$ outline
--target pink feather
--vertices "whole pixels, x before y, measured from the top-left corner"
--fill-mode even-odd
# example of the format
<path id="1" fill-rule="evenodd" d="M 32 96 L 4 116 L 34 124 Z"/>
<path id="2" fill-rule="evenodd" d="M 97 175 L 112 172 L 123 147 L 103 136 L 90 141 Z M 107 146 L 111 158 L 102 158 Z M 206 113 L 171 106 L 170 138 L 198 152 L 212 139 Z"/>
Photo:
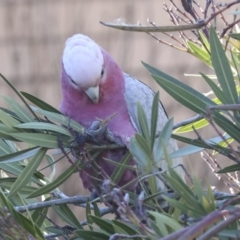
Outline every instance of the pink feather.
<path id="1" fill-rule="evenodd" d="M 108 150 L 103 151 L 97 158 L 96 162 L 109 177 L 115 169 L 114 165 L 104 160 L 103 158 L 108 158 L 114 161 L 119 162 L 127 151 L 127 147 L 130 139 L 138 131 L 137 127 L 136 116 L 135 116 L 137 101 L 144 105 L 145 110 L 149 112 L 151 108 L 152 101 L 154 94 L 150 88 L 141 82 L 137 80 L 125 75 L 117 64 L 108 53 L 89 38 L 81 34 L 77 34 L 67 40 L 63 54 L 61 83 L 62 87 L 62 99 L 60 109 L 63 113 L 78 122 L 87 129 L 92 123 L 98 119 L 107 119 L 115 113 L 117 114 L 108 124 L 108 128 L 114 137 L 113 141 L 124 146 L 122 149 Z M 94 189 L 94 178 L 99 178 L 96 171 L 91 167 L 87 167 L 79 173 L 83 183 L 84 187 L 90 190 Z M 98 86 L 100 95 L 98 103 L 94 103 L 85 92 L 87 89 Z M 136 173 L 132 170 L 126 170 L 122 178 L 118 184 L 122 186 L 136 178 Z M 159 117 L 158 121 L 159 129 L 162 129 L 167 120 L 166 114 L 160 103 L 159 105 Z M 176 143 L 172 140 L 168 150 L 172 151 L 177 149 Z M 132 191 L 136 186 L 136 182 L 127 188 Z M 129 165 L 135 165 L 135 161 L 132 159 Z M 178 164 L 182 160 L 177 160 Z"/>
<path id="2" fill-rule="evenodd" d="M 66 115 L 78 122 L 82 125 L 87 128 L 92 124 L 92 122 L 98 119 L 106 119 L 116 113 L 116 116 L 108 123 L 108 128 L 116 137 L 120 137 L 125 144 L 128 144 L 129 139 L 134 135 L 136 131 L 131 123 L 124 97 L 125 86 L 123 73 L 119 67 L 109 54 L 105 50 L 101 49 L 104 61 L 105 77 L 104 81 L 100 82 L 100 99 L 98 104 L 93 103 L 86 94 L 82 88 L 76 88 L 71 83 L 71 79 L 64 67 L 64 63 L 62 63 L 62 75 L 61 79 L 62 89 L 62 101 L 59 109 Z M 98 165 L 110 176 L 115 168 L 113 164 L 106 162 L 103 157 L 119 162 L 127 151 L 126 147 L 121 149 L 103 151 L 97 160 Z M 80 172 L 84 187 L 92 190 L 93 186 L 91 176 L 98 177 L 92 168 L 86 168 L 85 170 Z M 124 185 L 137 176 L 132 170 L 127 170 L 124 174 L 120 183 L 118 184 Z M 78 47 L 81 43 L 82 38 L 78 38 L 79 41 L 74 42 Z M 77 53 L 72 52 L 73 55 Z"/>

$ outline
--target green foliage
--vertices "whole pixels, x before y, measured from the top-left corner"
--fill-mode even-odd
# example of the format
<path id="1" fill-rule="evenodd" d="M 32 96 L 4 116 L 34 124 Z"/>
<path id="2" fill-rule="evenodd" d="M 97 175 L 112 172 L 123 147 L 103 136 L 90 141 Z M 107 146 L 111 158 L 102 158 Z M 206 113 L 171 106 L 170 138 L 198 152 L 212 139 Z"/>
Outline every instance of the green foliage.
<path id="1" fill-rule="evenodd" d="M 212 99 L 169 75 L 147 64 L 143 63 L 154 79 L 166 92 L 181 104 L 201 117 L 180 126 L 172 133 L 175 126 L 172 118 L 168 120 L 161 132 L 157 132 L 159 92 L 155 94 L 151 111 L 151 122 L 149 122 L 142 106 L 138 105 L 138 119 L 141 132 L 136 134 L 130 141 L 129 152 L 117 163 L 109 159 L 104 159 L 116 165 L 115 169 L 109 179 L 102 184 L 103 191 L 101 197 L 68 197 L 59 191 L 58 187 L 62 184 L 73 174 L 87 167 L 83 154 L 79 153 L 82 146 L 76 139 L 85 137 L 85 129 L 75 121 L 69 119 L 52 106 L 30 94 L 17 91 L 6 78 L 1 75 L 4 81 L 15 91 L 21 102 L 15 100 L 7 96 L 2 96 L 9 108 L 0 108 L 0 167 L 1 171 L 0 188 L 0 237 L 11 239 L 29 239 L 29 235 L 33 239 L 43 239 L 51 235 L 62 236 L 66 239 L 143 239 L 192 239 L 197 236 L 201 239 L 209 239 L 214 236 L 224 240 L 239 237 L 239 226 L 240 210 L 238 205 L 240 185 L 237 179 L 232 178 L 231 186 L 234 194 L 219 193 L 212 190 L 210 185 L 206 180 L 207 190 L 202 189 L 202 184 L 195 176 L 188 176 L 188 184 L 178 175 L 172 165 L 171 159 L 180 157 L 202 151 L 207 152 L 211 156 L 221 154 L 234 161 L 234 164 L 219 170 L 217 174 L 224 174 L 229 177 L 229 173 L 240 170 L 239 149 L 233 149 L 231 142 L 240 143 L 240 128 L 239 85 L 239 75 L 240 51 L 239 32 L 231 33 L 227 43 L 221 42 L 213 27 L 209 31 L 210 39 L 202 30 L 198 31 L 200 41 L 196 42 L 189 39 L 186 42 L 186 51 L 193 55 L 215 71 L 215 75 L 210 77 L 200 72 L 201 77 L 207 84 L 216 98 Z M 131 182 L 121 188 L 115 188 L 133 156 L 138 165 L 130 167 L 137 173 L 141 188 L 140 194 L 123 191 Z M 95 168 L 94 161 L 102 149 L 115 148 L 120 147 L 115 145 L 98 146 L 91 142 L 84 145 L 87 152 L 91 157 L 91 166 Z M 64 172 L 55 178 L 55 163 L 67 155 L 70 162 L 74 153 L 76 158 Z M 86 209 L 86 221 L 80 222 L 77 215 L 68 207 L 71 203 L 80 205 Z M 65 222 L 66 226 L 62 227 L 53 224 L 47 217 L 49 208 L 53 209 L 56 214 Z M 171 153 L 166 152 L 171 137 L 188 145 Z M 207 126 L 217 129 L 217 136 L 210 139 L 203 138 L 200 133 L 201 129 Z M 41 162 L 46 161 L 51 172 L 48 176 L 43 174 L 39 168 Z M 158 188 L 159 179 L 167 185 L 171 191 L 165 190 L 160 192 Z M 194 130 L 198 138 L 194 139 L 178 134 L 185 134 Z M 167 161 L 167 171 L 161 171 L 158 167 L 162 161 Z M 103 216 L 108 213 L 115 213 L 118 219 L 110 220 Z M 102 201 L 109 207 L 100 207 Z M 35 105 L 31 106 L 28 102 Z"/>

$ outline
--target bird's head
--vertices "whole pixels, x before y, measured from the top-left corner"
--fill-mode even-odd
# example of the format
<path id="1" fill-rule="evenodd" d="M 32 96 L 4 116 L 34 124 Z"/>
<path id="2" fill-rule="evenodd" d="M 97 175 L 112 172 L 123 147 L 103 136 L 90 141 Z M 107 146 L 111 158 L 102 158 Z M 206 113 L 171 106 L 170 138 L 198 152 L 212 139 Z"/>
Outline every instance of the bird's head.
<path id="1" fill-rule="evenodd" d="M 81 34 L 76 34 L 67 40 L 66 42 L 62 60 L 63 66 L 67 75 L 68 75 L 68 79 L 66 79 L 72 87 L 78 90 L 84 91 L 93 103 L 98 103 L 100 95 L 99 88 L 100 83 L 104 82 L 105 78 L 104 65 L 104 58 L 100 47 L 92 40 L 86 36 Z"/>

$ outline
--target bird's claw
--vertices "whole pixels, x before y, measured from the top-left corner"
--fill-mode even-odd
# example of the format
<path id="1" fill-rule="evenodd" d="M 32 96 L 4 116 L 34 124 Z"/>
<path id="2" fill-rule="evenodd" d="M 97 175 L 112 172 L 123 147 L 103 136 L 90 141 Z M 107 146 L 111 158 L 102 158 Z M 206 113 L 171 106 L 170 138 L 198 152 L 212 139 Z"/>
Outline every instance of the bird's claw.
<path id="1" fill-rule="evenodd" d="M 102 121 L 94 121 L 90 126 L 88 129 L 86 129 L 85 133 L 89 138 L 94 139 L 104 134 L 107 128 L 107 125 L 102 123 Z"/>

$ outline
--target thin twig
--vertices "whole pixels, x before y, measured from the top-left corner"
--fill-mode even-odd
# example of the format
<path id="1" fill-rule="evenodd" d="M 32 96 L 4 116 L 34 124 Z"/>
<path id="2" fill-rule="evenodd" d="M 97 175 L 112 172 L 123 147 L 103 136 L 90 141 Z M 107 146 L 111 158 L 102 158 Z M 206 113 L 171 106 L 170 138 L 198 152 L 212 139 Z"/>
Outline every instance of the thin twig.
<path id="1" fill-rule="evenodd" d="M 226 4 L 226 6 L 212 14 L 209 18 L 205 20 L 201 20 L 201 21 L 195 24 L 191 24 L 175 26 L 155 26 L 157 27 L 149 26 L 144 26 L 132 25 L 123 23 L 119 24 L 111 23 L 106 23 L 101 21 L 99 22 L 105 26 L 118 29 L 125 31 L 145 32 L 169 32 L 182 31 L 195 29 L 199 29 L 207 25 L 220 14 L 232 6 L 236 4 L 240 3 L 240 0 L 236 0 L 228 4 Z"/>
<path id="2" fill-rule="evenodd" d="M 209 7 L 211 4 L 212 0 L 206 0 L 206 4 L 204 12 L 204 19 L 206 19 L 207 18 L 207 14 Z"/>
<path id="3" fill-rule="evenodd" d="M 221 18 L 225 26 L 228 26 L 228 23 L 225 18 L 223 14 L 223 13 L 218 14 L 220 15 L 220 20 Z M 220 7 L 219 6 L 215 4 L 216 9 L 219 10 L 220 10 Z"/>
<path id="4" fill-rule="evenodd" d="M 183 51 L 188 51 L 188 50 L 185 45 L 171 34 L 165 33 L 164 34 L 171 38 L 183 47 L 184 48 L 180 48 L 176 46 L 171 43 L 166 42 L 160 39 L 152 33 L 148 32 L 147 34 L 148 34 L 158 41 L 159 42 L 160 42 L 176 49 Z M 156 24 L 149 19 L 146 20 L 151 24 L 151 25 L 156 27 Z"/>
<path id="5" fill-rule="evenodd" d="M 183 126 L 185 126 L 192 123 L 200 120 L 204 118 L 203 114 L 198 114 L 200 115 L 196 115 L 196 116 L 183 121 L 175 124 L 173 127 L 173 129 L 175 129 L 179 128 Z"/>
<path id="6" fill-rule="evenodd" d="M 240 211 L 238 210 L 235 211 L 237 212 L 233 212 L 231 216 L 230 216 L 226 219 L 225 220 L 218 223 L 213 227 L 211 228 L 200 236 L 198 239 L 199 240 L 207 240 L 212 238 L 210 237 L 216 236 L 216 234 L 223 230 L 226 227 L 233 222 L 239 219 L 240 215 Z"/>
<path id="7" fill-rule="evenodd" d="M 149 237 L 144 235 L 138 234 L 132 235 L 122 234 L 116 233 L 112 235 L 111 236 L 109 239 L 110 240 L 126 239 L 142 238 L 146 239 Z"/>
<path id="8" fill-rule="evenodd" d="M 62 199 L 56 199 L 44 202 L 40 202 L 27 205 L 23 206 L 19 206 L 15 207 L 15 210 L 21 212 L 31 211 L 34 210 L 43 208 L 50 207 L 53 205 L 57 205 L 72 204 L 76 205 L 79 204 L 86 203 L 88 199 L 88 197 L 82 196 L 73 196 L 75 197 L 70 197 Z"/>
<path id="9" fill-rule="evenodd" d="M 237 20 L 230 24 L 225 28 L 223 30 L 221 34 L 220 33 L 220 38 L 224 37 L 224 36 L 229 29 L 233 28 L 236 24 L 240 22 L 240 19 Z"/>
<path id="10" fill-rule="evenodd" d="M 193 239 L 203 232 L 212 225 L 223 219 L 227 215 L 232 214 L 236 217 L 234 218 L 228 218 L 232 220 L 228 223 L 228 224 L 235 220 L 235 219 L 240 217 L 240 209 L 229 212 L 231 211 L 223 210 L 217 210 L 209 214 L 203 218 L 202 219 L 202 220 L 195 224 L 190 228 L 189 227 L 188 231 L 179 238 L 179 240 L 188 240 Z M 224 222 L 227 220 L 223 221 Z"/>
<path id="11" fill-rule="evenodd" d="M 232 28 L 228 29 L 230 30 L 226 40 L 224 49 L 226 52 L 229 42 L 230 42 L 230 38 L 231 38 L 229 34 L 233 32 L 233 28 L 234 26 L 233 24 Z M 233 59 L 232 53 L 232 49 L 230 49 L 231 55 L 232 58 L 235 66 L 235 69 L 238 70 L 235 64 L 234 57 Z M 233 22 L 235 22 L 237 17 L 236 15 L 233 15 Z M 223 37 L 225 35 L 224 33 Z"/>

